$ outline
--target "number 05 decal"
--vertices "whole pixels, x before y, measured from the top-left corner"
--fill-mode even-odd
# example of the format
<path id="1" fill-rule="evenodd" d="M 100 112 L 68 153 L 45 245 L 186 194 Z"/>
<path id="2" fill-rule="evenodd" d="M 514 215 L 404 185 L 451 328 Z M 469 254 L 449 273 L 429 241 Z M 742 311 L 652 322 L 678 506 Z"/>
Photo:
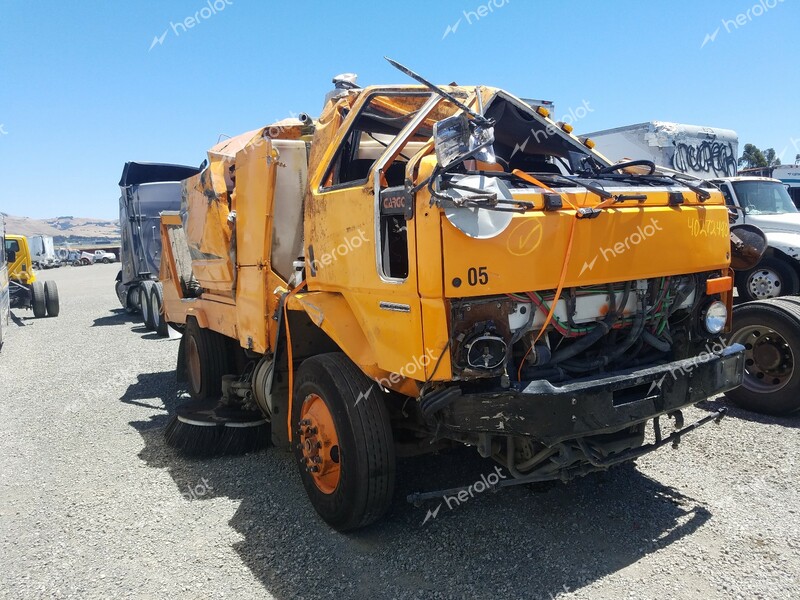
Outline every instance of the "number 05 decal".
<path id="1" fill-rule="evenodd" d="M 487 271 L 487 267 L 484 266 L 480 267 L 472 267 L 468 269 L 467 278 L 468 283 L 470 286 L 483 285 L 487 285 L 489 280 L 489 276 Z"/>

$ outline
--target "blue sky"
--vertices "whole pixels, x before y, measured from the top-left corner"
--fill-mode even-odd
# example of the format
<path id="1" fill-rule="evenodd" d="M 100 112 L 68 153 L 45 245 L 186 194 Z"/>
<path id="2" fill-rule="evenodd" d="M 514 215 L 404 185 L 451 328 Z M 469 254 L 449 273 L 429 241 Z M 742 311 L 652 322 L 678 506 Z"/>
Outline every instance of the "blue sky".
<path id="1" fill-rule="evenodd" d="M 216 0 L 194 0 L 120 2 L 89 0 L 83 2 L 0 0 L 0 212 L 41 218 L 65 215 L 108 218 L 117 216 L 118 180 L 125 160 L 199 164 L 221 134 L 234 135 L 300 112 L 318 113 L 333 74 L 353 71 L 362 85 L 409 82 L 381 58 L 386 54 L 439 83 L 495 85 L 520 96 L 554 100 L 557 118 L 583 105 L 592 108 L 576 126 L 577 131 L 592 131 L 655 119 L 735 129 L 741 141 L 785 151 L 784 162 L 793 160 L 800 147 L 799 0 L 653 1 L 582 1 L 464 0 L 392 2 L 362 1 L 337 2 L 217 0 L 215 11 L 203 8 Z M 185 19 L 197 16 L 194 26 L 187 28 Z"/>

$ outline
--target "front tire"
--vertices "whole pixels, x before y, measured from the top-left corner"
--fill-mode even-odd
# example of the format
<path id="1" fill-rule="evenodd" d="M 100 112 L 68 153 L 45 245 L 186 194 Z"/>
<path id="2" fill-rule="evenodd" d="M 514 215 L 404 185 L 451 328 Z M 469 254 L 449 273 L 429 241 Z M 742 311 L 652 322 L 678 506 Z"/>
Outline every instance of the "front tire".
<path id="1" fill-rule="evenodd" d="M 745 346 L 745 373 L 742 386 L 725 393 L 733 402 L 747 410 L 774 415 L 784 415 L 800 410 L 800 305 L 790 299 L 779 298 L 772 300 L 746 303 L 733 308 L 733 329 L 729 338 L 729 343 L 739 343 Z"/>
<path id="2" fill-rule="evenodd" d="M 743 301 L 763 300 L 777 297 L 797 294 L 800 289 L 800 278 L 794 268 L 785 261 L 773 256 L 767 256 L 762 259 L 756 267 L 745 272 L 740 275 L 737 290 Z"/>
<path id="3" fill-rule="evenodd" d="M 46 306 L 45 289 L 43 283 L 40 281 L 35 281 L 31 287 L 31 298 L 33 314 L 35 318 L 44 318 L 46 315 Z"/>
<path id="4" fill-rule="evenodd" d="M 395 468 L 395 452 L 389 416 L 379 386 L 369 379 L 342 353 L 329 353 L 308 358 L 300 367 L 295 388 L 292 412 L 292 423 L 295 428 L 294 451 L 303 484 L 315 510 L 330 526 L 339 531 L 347 531 L 365 526 L 379 519 L 389 508 L 394 490 Z"/>
<path id="5" fill-rule="evenodd" d="M 60 311 L 60 305 L 58 289 L 55 281 L 46 281 L 44 284 L 44 292 L 47 315 L 50 317 L 57 317 Z"/>

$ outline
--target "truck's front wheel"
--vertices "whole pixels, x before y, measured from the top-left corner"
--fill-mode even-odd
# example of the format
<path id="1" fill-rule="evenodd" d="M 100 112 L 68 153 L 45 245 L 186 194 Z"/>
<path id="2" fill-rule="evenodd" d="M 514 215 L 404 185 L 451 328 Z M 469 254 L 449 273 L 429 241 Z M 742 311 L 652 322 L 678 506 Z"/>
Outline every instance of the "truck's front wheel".
<path id="1" fill-rule="evenodd" d="M 389 507 L 394 490 L 395 456 L 389 415 L 378 386 L 364 375 L 343 353 L 330 353 L 309 358 L 300 367 L 295 388 L 292 413 L 294 451 L 303 484 L 314 508 L 327 523 L 340 532 L 365 526 L 379 519 Z"/>
<path id="2" fill-rule="evenodd" d="M 800 278 L 792 266 L 783 260 L 772 256 L 767 256 L 762 259 L 756 267 L 740 275 L 737 289 L 742 300 L 747 301 L 759 300 L 782 296 L 797 294 L 800 289 Z"/>

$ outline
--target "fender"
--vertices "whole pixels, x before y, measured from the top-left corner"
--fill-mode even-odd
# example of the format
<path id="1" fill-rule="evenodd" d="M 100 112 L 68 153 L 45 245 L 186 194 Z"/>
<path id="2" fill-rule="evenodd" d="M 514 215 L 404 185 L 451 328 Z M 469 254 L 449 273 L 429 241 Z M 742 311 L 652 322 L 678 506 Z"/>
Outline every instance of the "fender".
<path id="1" fill-rule="evenodd" d="M 765 234 L 770 247 L 791 258 L 800 263 L 800 234 L 788 232 L 772 232 L 766 231 Z"/>

